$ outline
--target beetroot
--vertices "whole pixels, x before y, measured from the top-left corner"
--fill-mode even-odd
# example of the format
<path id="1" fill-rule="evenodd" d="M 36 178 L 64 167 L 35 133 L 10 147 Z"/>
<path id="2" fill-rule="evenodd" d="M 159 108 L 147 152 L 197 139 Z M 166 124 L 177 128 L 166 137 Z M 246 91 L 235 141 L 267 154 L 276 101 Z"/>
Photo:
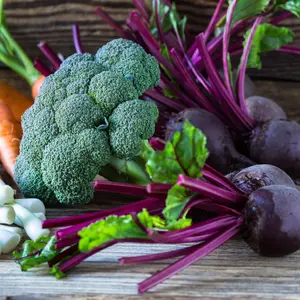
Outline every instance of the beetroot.
<path id="1" fill-rule="evenodd" d="M 275 165 L 288 173 L 292 178 L 300 178 L 300 125 L 296 122 L 285 120 L 271 120 L 255 127 L 252 133 L 249 144 L 250 156 L 251 158 L 259 163 L 265 163 Z"/>
<path id="2" fill-rule="evenodd" d="M 254 164 L 252 161 L 238 152 L 235 147 L 228 129 L 216 116 L 203 109 L 185 109 L 173 118 L 171 118 L 167 125 L 166 135 L 166 139 L 169 139 L 177 130 L 181 130 L 183 123 L 187 120 L 194 126 L 202 131 L 207 136 L 207 147 L 210 154 L 207 163 L 221 173 L 226 174 L 234 170 L 243 168 Z"/>
<path id="3" fill-rule="evenodd" d="M 296 188 L 293 180 L 283 171 L 279 168 L 272 165 L 263 164 L 251 166 L 241 171 L 234 174 L 230 179 L 235 185 L 245 193 L 249 195 L 254 191 L 261 187 L 273 185 L 283 185 L 291 187 Z"/>
<path id="4" fill-rule="evenodd" d="M 259 254 L 265 256 L 283 256 L 297 251 L 300 247 L 300 194 L 298 190 L 286 186 L 278 185 L 276 186 L 269 186 L 258 189 L 251 194 L 245 208 L 245 226 L 246 224 L 245 240 L 252 249 Z"/>
<path id="5" fill-rule="evenodd" d="M 270 120 L 279 119 L 287 119 L 287 117 L 285 113 L 281 107 L 273 101 L 267 98 L 259 96 L 253 96 L 246 99 L 246 105 L 248 113 L 252 119 L 259 123 L 265 122 Z"/>

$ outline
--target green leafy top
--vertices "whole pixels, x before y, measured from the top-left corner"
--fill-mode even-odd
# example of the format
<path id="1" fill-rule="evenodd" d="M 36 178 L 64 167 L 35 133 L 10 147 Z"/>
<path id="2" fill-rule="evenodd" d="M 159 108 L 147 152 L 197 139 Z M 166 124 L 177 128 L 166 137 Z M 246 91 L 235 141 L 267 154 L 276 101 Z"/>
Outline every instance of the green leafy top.
<path id="1" fill-rule="evenodd" d="M 173 30 L 178 33 L 182 40 L 183 42 L 185 39 L 185 28 L 187 20 L 186 16 L 185 16 L 181 19 L 179 14 L 177 10 L 175 2 L 174 2 L 170 5 L 172 6 L 166 5 L 159 0 L 157 0 L 152 2 L 152 13 L 150 21 L 150 25 L 151 31 L 154 36 L 157 36 L 158 29 L 157 29 L 155 17 L 156 17 L 156 12 L 155 5 L 159 6 L 158 7 L 158 14 L 160 18 L 162 21 L 162 31 L 165 33 L 171 30 L 171 29 L 175 29 Z"/>
<path id="2" fill-rule="evenodd" d="M 22 271 L 26 271 L 41 264 L 49 261 L 57 255 L 60 251 L 55 249 L 56 240 L 55 236 L 50 237 L 48 236 L 42 236 L 35 241 L 29 240 L 24 243 L 20 252 L 16 251 L 13 252 L 13 256 L 17 263 L 20 264 Z"/>
<path id="3" fill-rule="evenodd" d="M 256 68 L 260 69 L 262 66 L 260 55 L 262 53 L 272 51 L 276 49 L 280 49 L 282 46 L 292 42 L 294 37 L 294 33 L 289 29 L 285 27 L 279 27 L 264 23 L 259 25 L 254 36 L 247 64 L 247 68 Z M 246 32 L 245 36 L 244 46 L 249 38 L 249 36 L 251 29 Z"/>
<path id="4" fill-rule="evenodd" d="M 194 178 L 198 178 L 202 176 L 201 171 L 209 154 L 206 145 L 206 137 L 201 131 L 193 126 L 187 121 L 184 124 L 182 133 L 179 131 L 174 134 L 171 140 L 167 142 L 164 150 L 152 153 L 147 161 L 146 168 L 149 175 L 154 182 L 173 184 L 175 184 L 179 174 L 185 174 Z"/>
<path id="5" fill-rule="evenodd" d="M 250 17 L 255 16 L 261 13 L 266 9 L 270 2 L 270 0 L 239 0 L 237 3 L 233 16 L 233 24 L 243 19 L 249 18 Z M 234 0 L 229 0 L 229 4 L 232 5 L 233 1 Z M 228 10 L 229 12 L 230 10 L 230 6 Z"/>
<path id="6" fill-rule="evenodd" d="M 105 219 L 100 220 L 83 229 L 78 233 L 81 238 L 79 244 L 79 250 L 82 252 L 88 252 L 106 243 L 116 240 L 132 238 L 137 239 L 148 239 L 148 235 L 136 222 L 132 215 L 128 213 L 128 215 L 119 216 L 113 215 L 109 216 Z M 178 221 L 175 221 L 169 224 L 163 219 L 158 216 L 151 216 L 147 210 L 143 209 L 137 216 L 138 220 L 145 228 L 153 230 L 158 229 L 174 230 L 183 228 L 191 225 L 191 219 L 182 219 Z"/>
<path id="7" fill-rule="evenodd" d="M 267 7 L 270 3 L 270 0 L 238 0 L 233 13 L 232 24 L 230 25 L 233 25 L 237 22 L 260 14 L 264 11 L 265 11 Z M 216 26 L 216 29 L 215 33 L 217 37 L 223 30 L 226 20 L 226 18 L 232 11 L 233 5 L 233 0 L 228 0 L 229 6 L 227 12 L 227 16 L 226 15 L 220 19 Z"/>
<path id="8" fill-rule="evenodd" d="M 166 205 L 163 211 L 163 214 L 166 219 L 170 224 L 179 218 L 185 206 L 188 202 L 190 199 L 192 195 L 192 193 L 183 187 L 176 184 L 169 190 L 168 195 L 166 201 Z"/>
<path id="9" fill-rule="evenodd" d="M 275 7 L 281 8 L 288 11 L 292 13 L 299 18 L 300 18 L 300 0 L 278 0 L 276 1 L 275 2 Z"/>

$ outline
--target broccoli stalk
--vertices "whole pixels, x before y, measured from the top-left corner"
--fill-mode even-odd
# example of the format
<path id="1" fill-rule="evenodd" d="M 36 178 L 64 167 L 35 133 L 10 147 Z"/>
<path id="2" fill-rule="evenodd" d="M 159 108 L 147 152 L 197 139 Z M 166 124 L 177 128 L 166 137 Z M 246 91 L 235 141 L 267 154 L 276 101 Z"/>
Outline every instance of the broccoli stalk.
<path id="1" fill-rule="evenodd" d="M 146 185 L 150 183 L 150 179 L 145 170 L 145 162 L 144 165 L 140 162 L 133 160 L 128 161 L 123 159 L 119 159 L 115 157 L 113 157 L 109 163 L 110 166 L 118 173 L 124 176 L 129 182 L 134 183 L 140 185 Z M 104 176 L 106 175 L 104 174 L 102 175 L 109 180 L 115 181 L 113 177 L 109 178 Z"/>

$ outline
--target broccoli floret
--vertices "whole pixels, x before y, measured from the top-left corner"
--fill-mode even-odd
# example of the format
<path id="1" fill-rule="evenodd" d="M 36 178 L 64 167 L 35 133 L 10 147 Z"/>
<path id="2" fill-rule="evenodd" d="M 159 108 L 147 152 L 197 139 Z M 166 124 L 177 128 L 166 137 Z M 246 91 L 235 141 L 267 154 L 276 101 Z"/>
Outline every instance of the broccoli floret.
<path id="1" fill-rule="evenodd" d="M 141 150 L 142 144 L 142 140 L 148 139 L 153 136 L 155 129 L 155 124 L 158 118 L 158 110 L 155 104 L 151 102 L 147 102 L 140 100 L 133 100 L 122 103 L 114 110 L 109 119 L 109 127 L 110 145 L 113 153 L 116 157 L 124 159 L 131 159 L 136 156 Z M 131 142 L 127 143 L 129 139 Z"/>
<path id="2" fill-rule="evenodd" d="M 106 117 L 110 115 L 115 107 L 122 102 L 138 98 L 138 94 L 131 81 L 125 78 L 121 75 L 110 71 L 105 71 L 93 77 L 90 83 L 89 90 L 89 95 L 91 96 L 101 109 Z"/>
<path id="3" fill-rule="evenodd" d="M 48 77 L 53 76 L 43 84 L 41 89 L 35 100 L 35 104 L 48 107 L 55 109 L 57 105 L 58 105 L 67 97 L 66 88 L 61 86 L 61 83 L 57 81 L 54 77 L 55 74 L 53 74 Z"/>
<path id="4" fill-rule="evenodd" d="M 104 122 L 104 116 L 101 110 L 92 100 L 88 95 L 84 94 L 77 94 L 69 97 L 64 100 L 57 109 L 55 113 L 55 120 L 58 127 L 61 133 L 78 133 L 88 128 L 98 127 L 100 124 Z"/>
<path id="5" fill-rule="evenodd" d="M 84 79 L 79 79 L 71 80 L 66 86 L 66 90 L 67 96 L 70 96 L 76 94 L 87 94 L 88 92 L 90 80 L 89 78 L 82 78 Z"/>
<path id="6" fill-rule="evenodd" d="M 15 178 L 18 178 L 18 185 L 24 195 L 32 195 L 37 198 L 43 199 L 46 202 L 50 204 L 57 203 L 56 197 L 55 196 L 51 189 L 46 186 L 43 180 L 42 175 L 40 168 L 37 170 L 32 168 L 22 154 L 17 157 L 15 167 L 14 174 Z"/>
<path id="7" fill-rule="evenodd" d="M 140 95 L 146 90 L 155 86 L 158 84 L 160 76 L 159 66 L 154 57 L 146 53 L 142 47 L 129 40 L 119 39 L 112 41 L 99 49 L 96 55 L 97 61 L 105 67 L 113 71 L 132 78 L 134 86 Z"/>
<path id="8" fill-rule="evenodd" d="M 80 63 L 84 62 L 93 61 L 95 60 L 95 56 L 89 53 L 80 54 L 76 53 L 77 54 L 74 54 L 65 59 L 61 64 L 60 68 L 62 69 L 69 68 L 71 69 L 76 68 L 77 64 Z"/>
<path id="9" fill-rule="evenodd" d="M 55 116 L 53 111 L 49 108 L 45 108 L 40 110 L 38 114 L 34 115 L 34 118 L 30 118 L 31 122 L 29 126 L 24 125 L 24 121 L 26 125 L 29 122 L 28 115 L 25 115 L 23 119 L 23 125 L 22 123 L 24 133 L 21 142 L 20 146 L 20 150 L 23 156 L 29 161 L 31 161 L 31 166 L 36 169 L 39 169 L 43 154 L 43 149 L 52 139 L 56 137 L 59 131 L 55 121 Z"/>
<path id="10" fill-rule="evenodd" d="M 83 130 L 78 136 L 67 134 L 55 139 L 49 144 L 45 148 L 41 167 L 44 181 L 47 186 L 53 191 L 59 201 L 67 204 L 88 202 L 92 198 L 93 190 L 90 184 L 99 172 L 102 166 L 105 166 L 109 161 L 111 156 L 107 133 L 96 129 Z"/>
<path id="11" fill-rule="evenodd" d="M 120 39 L 112 42 L 103 47 L 97 54 L 97 60 L 93 54 L 75 54 L 66 59 L 61 65 L 59 70 L 47 77 L 32 107 L 26 111 L 22 119 L 23 136 L 20 148 L 20 153 L 15 166 L 15 179 L 25 196 L 36 197 L 51 203 L 56 199 L 62 203 L 68 204 L 85 203 L 92 199 L 93 193 L 91 182 L 102 169 L 110 166 L 114 169 L 122 164 L 122 159 L 133 159 L 141 149 L 142 140 L 150 138 L 153 134 L 158 115 L 156 106 L 152 103 L 137 99 L 147 89 L 154 86 L 159 80 L 159 70 L 158 63 L 139 46 L 132 42 Z M 127 162 L 127 166 L 131 166 L 131 175 L 137 177 L 141 174 L 140 182 L 147 182 L 146 178 L 135 164 Z"/>

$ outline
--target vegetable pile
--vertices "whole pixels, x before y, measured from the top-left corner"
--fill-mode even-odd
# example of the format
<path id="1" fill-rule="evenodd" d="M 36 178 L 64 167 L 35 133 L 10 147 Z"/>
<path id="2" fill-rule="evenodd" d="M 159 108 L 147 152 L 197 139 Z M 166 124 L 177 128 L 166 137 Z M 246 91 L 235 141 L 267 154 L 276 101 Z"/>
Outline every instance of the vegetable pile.
<path id="1" fill-rule="evenodd" d="M 208 127 L 198 124 L 210 141 L 208 148 L 212 154 L 209 163 L 224 174 L 250 164 L 233 147 L 232 136 L 237 149 L 257 163 L 265 163 L 278 166 L 294 178 L 300 177 L 299 124 L 287 120 L 281 108 L 270 100 L 262 97 L 256 97 L 254 86 L 246 75 L 246 68 L 262 68 L 261 55 L 266 52 L 275 51 L 300 54 L 300 49 L 286 45 L 293 41 L 294 33 L 288 28 L 277 25 L 292 15 L 300 17 L 298 1 L 268 1 L 230 0 L 228 10 L 223 10 L 224 0 L 220 0 L 208 26 L 204 32 L 200 32 L 197 36 L 191 37 L 185 33 L 186 18 L 181 18 L 177 12 L 175 4 L 170 1 L 158 0 L 149 5 L 149 1 L 132 1 L 137 10 L 132 12 L 126 22 L 126 29 L 117 24 L 100 9 L 96 12 L 123 37 L 136 41 L 157 59 L 161 66 L 162 74 L 159 86 L 147 92 L 161 107 L 161 114 L 180 112 L 179 116 L 175 116 L 175 120 L 183 116 L 191 121 L 192 113 L 181 112 L 185 109 L 203 109 L 219 118 L 218 122 L 209 122 L 210 114 L 206 116 Z M 215 137 L 213 133 L 214 123 L 217 131 L 222 123 L 230 129 L 231 137 L 226 133 L 223 141 L 218 140 L 219 134 Z M 237 71 L 232 68 L 232 58 L 240 56 L 240 61 Z"/>
<path id="2" fill-rule="evenodd" d="M 110 42 L 98 50 L 95 56 L 87 53 L 83 54 L 74 54 L 63 61 L 59 70 L 46 78 L 34 103 L 24 114 L 22 120 L 23 136 L 20 147 L 20 154 L 16 161 L 14 172 L 14 178 L 25 196 L 41 198 L 45 201 L 50 202 L 57 200 L 66 204 L 86 203 L 92 199 L 93 193 L 91 183 L 104 166 L 120 164 L 123 159 L 125 164 L 139 154 L 142 148 L 142 141 L 148 139 L 154 134 L 158 113 L 157 106 L 152 102 L 137 99 L 144 91 L 157 85 L 160 77 L 159 66 L 155 59 L 144 51 L 142 47 L 129 40 L 119 39 Z M 143 180 L 141 174 L 137 179 Z"/>
<path id="3" fill-rule="evenodd" d="M 17 112 L 8 100 L 5 105 L 8 124 L 13 126 L 8 141 L 16 141 L 8 154 L 1 159 L 9 173 L 15 180 L 26 197 L 39 197 L 47 203 L 80 204 L 90 202 L 95 191 L 116 193 L 140 197 L 139 201 L 113 209 L 58 219 L 38 221 L 38 215 L 28 215 L 14 199 L 3 207 L 3 215 L 8 218 L 12 206 L 17 216 L 13 223 L 23 226 L 32 241 L 25 241 L 22 250 L 13 253 L 23 272 L 46 263 L 57 278 L 64 277 L 68 271 L 90 256 L 116 244 L 128 242 L 145 243 L 188 244 L 185 248 L 152 255 L 119 258 L 120 264 L 133 264 L 180 257 L 177 261 L 139 284 L 139 293 L 145 292 L 214 250 L 240 232 L 253 251 L 265 256 L 283 256 L 297 251 L 300 246 L 300 194 L 292 178 L 300 178 L 300 125 L 287 119 L 285 112 L 272 100 L 256 95 L 255 86 L 246 74 L 247 68 L 262 68 L 261 54 L 272 51 L 300 54 L 300 50 L 288 44 L 293 41 L 294 34 L 290 29 L 277 25 L 293 14 L 300 18 L 298 1 L 242 0 L 230 0 L 228 9 L 223 10 L 224 0 L 220 0 L 206 30 L 193 38 L 185 33 L 186 18 L 181 18 L 177 12 L 175 4 L 165 0 L 133 1 L 136 7 L 127 20 L 126 29 L 116 23 L 100 8 L 96 12 L 120 33 L 121 37 L 106 44 L 93 55 L 83 51 L 77 26 L 73 27 L 74 42 L 77 53 L 64 60 L 43 42 L 38 45 L 51 64 L 50 68 L 37 59 L 34 65 L 40 72 L 32 70 L 33 65 L 9 34 L 2 17 L 0 24 L 0 59 L 33 84 L 38 81 L 43 83 L 33 105 L 27 103 Z M 241 58 L 237 69 L 233 67 L 234 56 Z M 59 228 L 53 236 L 46 236 L 51 228 Z M 8 244 L 17 244 L 20 239 L 16 238 Z M 22 114 L 23 135 L 19 123 Z M 95 180 L 99 174 L 106 180 Z M 8 250 L 0 243 L 3 252 Z M 24 114 L 25 107 L 32 105 Z M 7 233 L 2 238 L 9 240 Z"/>
<path id="4" fill-rule="evenodd" d="M 118 208 L 76 216 L 44 221 L 43 228 L 59 227 L 54 236 L 47 239 L 43 237 L 35 243 L 24 243 L 22 252 L 15 252 L 14 256 L 24 272 L 47 262 L 51 273 L 58 278 L 64 277 L 69 270 L 90 256 L 117 243 L 134 242 L 138 243 L 193 244 L 179 250 L 135 257 L 124 257 L 119 259 L 120 264 L 133 264 L 165 259 L 182 257 L 169 266 L 139 284 L 139 292 L 143 293 L 181 270 L 197 260 L 207 255 L 241 231 L 245 240 L 254 251 L 264 256 L 282 256 L 298 250 L 300 246 L 300 192 L 296 189 L 288 175 L 282 171 L 276 178 L 276 183 L 266 180 L 258 186 L 252 186 L 253 190 L 247 195 L 224 176 L 205 164 L 208 153 L 206 146 L 206 139 L 202 132 L 186 121 L 183 125 L 182 131 L 177 131 L 165 145 L 160 144 L 160 150 L 147 149 L 148 160 L 146 166 L 147 171 L 153 182 L 146 187 L 132 184 L 112 183 L 105 181 L 95 181 L 94 190 L 117 192 L 122 194 L 146 196 L 145 199 Z M 264 169 L 261 181 L 279 171 L 274 166 L 257 166 L 257 176 L 247 177 L 245 173 L 254 173 L 254 166 L 234 178 L 246 178 L 242 186 L 250 186 L 254 177 L 259 181 L 260 170 Z"/>

